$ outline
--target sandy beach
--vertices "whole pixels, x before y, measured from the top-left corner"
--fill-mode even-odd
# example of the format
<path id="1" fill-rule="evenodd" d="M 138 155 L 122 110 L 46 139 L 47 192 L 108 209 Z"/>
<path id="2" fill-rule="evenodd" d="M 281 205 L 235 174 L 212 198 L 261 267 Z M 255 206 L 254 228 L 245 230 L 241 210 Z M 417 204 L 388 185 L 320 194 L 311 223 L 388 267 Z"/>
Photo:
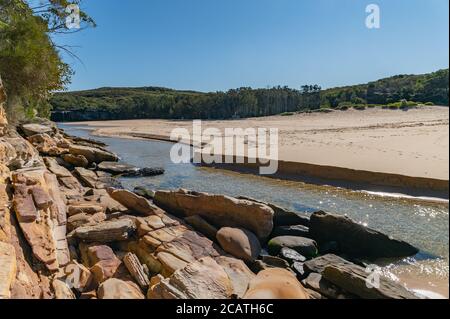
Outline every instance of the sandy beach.
<path id="1" fill-rule="evenodd" d="M 445 180 L 449 180 L 449 107 L 427 107 L 405 111 L 376 109 L 339 111 L 330 113 L 298 114 L 291 116 L 277 116 L 227 121 L 202 121 L 202 128 L 214 127 L 224 131 L 225 128 L 279 128 L 279 160 L 285 161 L 346 168 L 369 171 Z M 78 122 L 77 125 L 86 125 L 95 128 L 94 135 L 124 137 L 144 136 L 168 139 L 173 128 L 185 128 L 192 132 L 192 121 L 151 120 L 123 120 L 121 121 L 89 122 Z"/>

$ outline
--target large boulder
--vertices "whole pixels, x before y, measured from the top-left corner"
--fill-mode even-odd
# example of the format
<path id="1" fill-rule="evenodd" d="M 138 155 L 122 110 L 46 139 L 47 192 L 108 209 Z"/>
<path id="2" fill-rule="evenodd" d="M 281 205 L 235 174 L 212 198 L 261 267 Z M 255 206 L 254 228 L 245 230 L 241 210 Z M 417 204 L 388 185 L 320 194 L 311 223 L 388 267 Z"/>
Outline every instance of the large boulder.
<path id="1" fill-rule="evenodd" d="M 117 155 L 102 149 L 86 146 L 72 144 L 69 149 L 70 154 L 77 156 L 80 155 L 84 156 L 90 163 L 99 163 L 107 161 L 111 161 L 115 162 L 119 161 Z"/>
<path id="2" fill-rule="evenodd" d="M 218 264 L 223 267 L 223 268 L 230 278 L 233 289 L 233 295 L 238 298 L 242 298 L 245 294 L 248 288 L 250 281 L 254 279 L 255 275 L 246 265 L 243 261 L 233 258 L 225 256 L 220 256 L 215 259 Z"/>
<path id="3" fill-rule="evenodd" d="M 281 237 L 276 237 L 270 240 L 268 244 L 268 249 L 270 254 L 274 256 L 278 255 L 283 247 L 290 248 L 294 250 L 300 254 L 307 257 L 315 257 L 318 253 L 317 245 L 315 241 L 311 239 L 302 237 L 290 236 L 279 236 Z"/>
<path id="4" fill-rule="evenodd" d="M 291 272 L 280 268 L 272 268 L 261 271 L 249 284 L 249 288 L 243 299 L 309 299 L 309 295 L 305 289 Z"/>
<path id="5" fill-rule="evenodd" d="M 233 287 L 228 275 L 220 265 L 210 257 L 206 257 L 188 264 L 185 268 L 177 270 L 170 278 L 164 279 L 149 289 L 148 294 L 148 299 L 229 299 L 233 293 Z"/>
<path id="6" fill-rule="evenodd" d="M 379 276 L 373 278 L 376 282 L 371 283 L 373 279 L 369 278 L 371 272 L 367 272 L 363 267 L 354 264 L 350 265 L 339 264 L 327 266 L 323 271 L 322 275 L 325 279 L 346 291 L 361 298 L 368 299 L 420 299 L 416 295 L 405 288 L 403 286 L 384 277 L 380 273 Z"/>
<path id="7" fill-rule="evenodd" d="M 28 137 L 38 134 L 52 134 L 53 132 L 53 128 L 51 127 L 39 124 L 25 124 L 20 127 L 25 135 Z"/>
<path id="8" fill-rule="evenodd" d="M 346 292 L 341 288 L 324 279 L 322 275 L 318 273 L 311 273 L 301 282 L 306 288 L 310 289 L 319 293 L 327 298 L 336 299 L 356 299 L 359 298 Z"/>
<path id="9" fill-rule="evenodd" d="M 145 299 L 145 297 L 137 286 L 133 283 L 114 278 L 111 278 L 102 283 L 98 288 L 97 295 L 99 299 Z"/>
<path id="10" fill-rule="evenodd" d="M 341 253 L 357 257 L 374 258 L 372 259 L 411 256 L 417 254 L 419 250 L 406 242 L 394 239 L 382 233 L 364 226 L 355 222 L 348 217 L 324 212 L 320 211 L 315 213 L 311 216 L 310 227 L 310 234 L 320 245 L 332 241 L 337 242 Z"/>
<path id="11" fill-rule="evenodd" d="M 298 225 L 302 225 L 308 227 L 309 225 L 309 218 L 305 214 L 294 212 L 272 203 L 263 202 L 250 197 L 243 196 L 239 196 L 238 199 L 243 199 L 252 201 L 266 205 L 273 209 L 274 213 L 274 226 L 283 226 Z"/>
<path id="12" fill-rule="evenodd" d="M 328 254 L 308 261 L 304 263 L 304 268 L 306 275 L 317 273 L 321 275 L 320 280 L 321 284 L 326 284 L 326 289 L 330 288 L 330 284 L 339 287 L 339 294 L 350 294 L 360 298 L 378 299 L 380 298 L 405 299 L 416 299 L 416 296 L 401 285 L 386 278 L 380 273 L 369 272 L 364 268 L 333 254 Z M 373 279 L 379 278 L 379 282 L 371 286 L 372 281 L 370 277 L 372 275 Z"/>
<path id="13" fill-rule="evenodd" d="M 156 192 L 154 200 L 156 204 L 166 210 L 182 216 L 200 215 L 208 221 L 217 226 L 222 227 L 235 227 L 248 229 L 257 235 L 261 239 L 265 239 L 271 234 L 273 227 L 273 217 L 274 213 L 272 209 L 266 205 L 252 201 L 233 198 L 228 196 L 220 195 L 213 195 L 206 193 L 190 192 L 183 189 L 178 191 L 160 191 Z"/>
<path id="14" fill-rule="evenodd" d="M 247 230 L 239 228 L 223 227 L 217 233 L 216 238 L 223 250 L 235 257 L 241 259 L 246 262 L 250 263 L 256 260 L 259 255 L 261 251 L 261 247 L 260 243 L 258 239 L 254 234 Z"/>

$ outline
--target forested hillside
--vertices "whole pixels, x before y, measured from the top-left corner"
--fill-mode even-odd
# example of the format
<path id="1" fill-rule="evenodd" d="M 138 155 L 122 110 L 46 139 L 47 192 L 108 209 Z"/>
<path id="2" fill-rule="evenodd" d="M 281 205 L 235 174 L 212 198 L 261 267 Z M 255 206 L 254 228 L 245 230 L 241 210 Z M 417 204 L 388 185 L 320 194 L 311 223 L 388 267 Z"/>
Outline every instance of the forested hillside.
<path id="1" fill-rule="evenodd" d="M 53 119 L 59 121 L 80 120 L 152 118 L 185 119 L 199 118 L 204 119 L 217 119 L 243 117 L 265 116 L 283 113 L 324 108 L 335 108 L 344 106 L 385 105 L 406 100 L 415 102 L 448 105 L 448 90 L 449 86 L 448 69 L 424 75 L 400 75 L 361 85 L 323 90 L 317 85 L 304 85 L 298 90 L 285 87 L 276 87 L 265 89 L 239 88 L 223 92 L 206 93 L 190 91 L 180 91 L 164 88 L 153 87 L 133 88 L 103 88 L 85 91 L 62 93 L 55 94 L 50 103 L 55 111 Z"/>

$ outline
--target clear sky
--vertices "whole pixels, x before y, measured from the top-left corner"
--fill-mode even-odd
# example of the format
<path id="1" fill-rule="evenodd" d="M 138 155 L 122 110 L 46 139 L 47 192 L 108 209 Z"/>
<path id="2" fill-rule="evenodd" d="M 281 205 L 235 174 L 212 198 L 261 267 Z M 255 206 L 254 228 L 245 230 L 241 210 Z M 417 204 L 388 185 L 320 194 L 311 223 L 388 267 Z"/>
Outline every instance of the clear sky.
<path id="1" fill-rule="evenodd" d="M 449 59 L 449 0 L 215 0 L 84 0 L 83 8 L 97 21 L 98 27 L 56 39 L 59 44 L 78 46 L 75 51 L 84 64 L 65 56 L 76 72 L 69 90 L 76 90 L 110 86 L 158 86 L 205 91 L 225 90 L 242 86 L 261 87 L 284 84 L 297 89 L 303 84 L 317 84 L 327 87 L 361 83 L 397 74 L 425 73 L 448 67 Z M 381 10 L 381 29 L 366 29 L 366 6 L 372 3 L 378 4 Z"/>

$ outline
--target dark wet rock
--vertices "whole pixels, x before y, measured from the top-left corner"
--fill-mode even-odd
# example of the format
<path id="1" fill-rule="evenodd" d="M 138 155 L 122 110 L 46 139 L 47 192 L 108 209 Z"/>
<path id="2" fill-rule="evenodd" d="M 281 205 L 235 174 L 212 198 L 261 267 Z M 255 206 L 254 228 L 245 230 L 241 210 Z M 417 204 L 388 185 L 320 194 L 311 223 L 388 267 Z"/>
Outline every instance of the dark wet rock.
<path id="1" fill-rule="evenodd" d="M 253 272 L 257 274 L 258 273 L 261 271 L 272 268 L 274 268 L 265 263 L 261 260 L 257 260 L 255 261 L 249 265 L 249 267 Z"/>
<path id="2" fill-rule="evenodd" d="M 265 264 L 271 266 L 269 267 L 280 268 L 289 269 L 289 263 L 285 260 L 277 257 L 271 256 L 264 256 L 263 255 L 262 260 Z"/>
<path id="3" fill-rule="evenodd" d="M 339 264 L 327 266 L 322 273 L 323 278 L 335 285 L 348 292 L 361 298 L 368 299 L 420 299 L 414 294 L 401 285 L 390 280 L 380 275 L 378 278 L 374 277 L 373 285 L 370 277 L 372 274 L 362 267 L 352 264 Z"/>
<path id="4" fill-rule="evenodd" d="M 318 252 L 317 245 L 315 241 L 311 239 L 302 237 L 286 236 L 279 236 L 281 237 L 276 237 L 270 240 L 268 244 L 269 253 L 274 256 L 278 255 L 283 247 L 290 248 L 307 257 L 312 257 L 316 256 Z"/>
<path id="5" fill-rule="evenodd" d="M 340 257 L 336 255 L 331 254 L 327 254 L 310 260 L 305 262 L 304 267 L 307 274 L 314 272 L 317 273 L 322 273 L 327 266 L 333 265 L 337 265 L 341 264 L 345 265 L 349 265 L 353 264 L 351 262 Z"/>
<path id="6" fill-rule="evenodd" d="M 353 295 L 342 290 L 342 289 L 328 281 L 329 280 L 324 279 L 322 275 L 317 273 L 311 273 L 302 282 L 305 287 L 315 291 L 328 298 L 335 299 L 356 299 L 357 297 Z"/>
<path id="7" fill-rule="evenodd" d="M 286 236 L 290 236 L 309 237 L 309 228 L 305 226 L 301 225 L 292 225 L 290 226 L 278 226 L 274 228 L 272 235 L 273 237 Z"/>
<path id="8" fill-rule="evenodd" d="M 304 264 L 301 262 L 294 262 L 291 267 L 291 269 L 295 272 L 297 276 L 300 280 L 305 278 L 306 276 L 306 272 L 304 268 Z"/>
<path id="9" fill-rule="evenodd" d="M 334 241 L 338 243 L 341 252 L 356 257 L 379 258 L 400 257 L 411 256 L 418 253 L 418 249 L 403 241 L 397 240 L 375 230 L 363 226 L 355 222 L 348 217 L 324 212 L 315 212 L 311 217 L 310 230 L 311 237 L 315 239 L 320 244 Z"/>
<path id="10" fill-rule="evenodd" d="M 329 241 L 331 242 L 326 242 L 322 244 L 319 246 L 319 250 L 320 254 L 338 254 L 339 252 L 339 245 L 338 243 L 334 241 Z"/>
<path id="11" fill-rule="evenodd" d="M 110 173 L 114 175 L 118 175 L 130 177 L 145 176 L 151 176 L 162 175 L 166 171 L 162 168 L 139 168 L 125 163 L 111 162 L 103 162 L 98 164 L 97 169 L 103 171 Z"/>
<path id="12" fill-rule="evenodd" d="M 285 260 L 286 260 L 291 263 L 298 262 L 305 262 L 307 258 L 300 254 L 296 251 L 290 248 L 284 247 L 280 250 L 279 256 Z"/>
<path id="13" fill-rule="evenodd" d="M 160 168 L 156 167 L 154 168 L 143 168 L 139 170 L 138 175 L 141 176 L 154 176 L 161 175 L 165 173 L 165 169 L 164 168 Z"/>
<path id="14" fill-rule="evenodd" d="M 110 173 L 114 175 L 137 175 L 140 169 L 136 167 L 125 163 L 111 162 L 102 162 L 98 164 L 97 169 L 100 170 Z"/>

